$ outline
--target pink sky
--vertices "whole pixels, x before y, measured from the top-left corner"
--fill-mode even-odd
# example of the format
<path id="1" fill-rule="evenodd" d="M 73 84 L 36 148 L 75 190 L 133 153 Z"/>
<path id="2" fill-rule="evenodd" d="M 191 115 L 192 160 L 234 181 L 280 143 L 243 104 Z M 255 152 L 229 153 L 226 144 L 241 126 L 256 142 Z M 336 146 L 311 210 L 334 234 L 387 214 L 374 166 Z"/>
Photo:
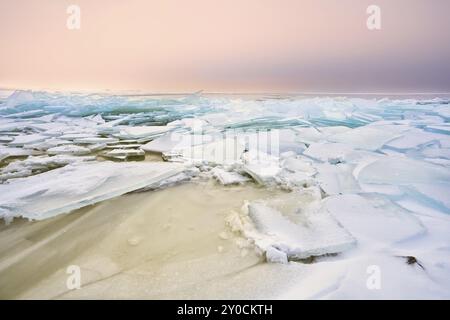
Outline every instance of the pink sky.
<path id="1" fill-rule="evenodd" d="M 0 0 L 0 87 L 17 87 L 96 90 L 101 89 L 123 90 L 138 89 L 157 92 L 192 91 L 200 90 L 230 92 L 256 91 L 339 92 L 450 92 L 450 0 L 166 0 Z M 382 30 L 370 32 L 366 27 L 366 9 L 369 4 L 378 4 L 382 11 Z M 81 9 L 81 30 L 71 31 L 66 28 L 66 9 L 69 4 L 78 4 Z"/>

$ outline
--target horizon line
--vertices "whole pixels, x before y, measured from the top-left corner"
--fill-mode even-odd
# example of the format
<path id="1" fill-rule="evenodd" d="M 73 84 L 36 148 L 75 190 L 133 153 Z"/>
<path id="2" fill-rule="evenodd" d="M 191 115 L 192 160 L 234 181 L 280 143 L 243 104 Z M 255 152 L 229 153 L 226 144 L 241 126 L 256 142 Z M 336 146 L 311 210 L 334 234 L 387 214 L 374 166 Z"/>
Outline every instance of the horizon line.
<path id="1" fill-rule="evenodd" d="M 79 93 L 102 94 L 107 94 L 115 96 L 151 96 L 174 95 L 271 95 L 275 96 L 280 95 L 375 95 L 394 95 L 398 96 L 417 95 L 450 95 L 450 92 L 372 92 L 332 92 L 310 91 L 300 92 L 302 91 L 289 91 L 271 92 L 257 91 L 253 92 L 251 91 L 245 92 L 223 91 L 207 91 L 201 90 L 186 92 L 177 92 L 147 91 L 140 89 L 126 89 L 121 93 L 122 90 L 104 89 L 97 90 L 81 89 L 64 89 L 40 88 L 41 89 L 26 87 L 0 87 L 0 91 L 13 91 L 28 90 L 37 92 L 41 91 L 46 92 L 56 92 Z"/>

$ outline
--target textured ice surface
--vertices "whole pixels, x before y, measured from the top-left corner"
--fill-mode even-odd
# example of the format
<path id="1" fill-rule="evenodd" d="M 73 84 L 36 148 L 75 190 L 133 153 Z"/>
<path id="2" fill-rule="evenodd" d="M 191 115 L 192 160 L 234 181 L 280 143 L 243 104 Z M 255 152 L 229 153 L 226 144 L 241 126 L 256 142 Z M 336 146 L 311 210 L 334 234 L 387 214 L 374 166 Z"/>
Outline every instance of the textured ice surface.
<path id="1" fill-rule="evenodd" d="M 353 298 L 450 297 L 450 261 L 448 257 L 450 238 L 450 100 L 445 98 L 425 99 L 409 99 L 281 96 L 191 95 L 165 96 L 51 93 L 47 92 L 17 91 L 10 96 L 0 95 L 0 216 L 9 219 L 18 216 L 34 219 L 43 219 L 131 191 L 165 188 L 183 181 L 210 178 L 222 185 L 256 183 L 270 190 L 289 191 L 289 201 L 282 197 L 253 202 L 247 207 L 248 214 L 236 214 L 227 222 L 265 253 L 266 261 L 281 263 L 310 256 L 342 252 L 338 259 L 326 258 L 304 268 L 302 279 L 292 279 L 292 291 L 286 291 L 286 297 L 317 298 Z M 366 287 L 367 268 L 369 264 L 381 265 L 386 289 L 369 291 Z M 148 162 L 145 152 L 160 152 L 162 159 L 175 163 Z M 404 256 L 414 256 L 420 264 L 408 265 Z M 285 268 L 300 268 L 297 264 L 288 263 Z M 297 209 L 288 214 L 284 211 L 288 206 Z M 125 161 L 121 163 L 105 161 L 105 158 Z M 270 147 L 260 137 L 269 137 Z M 356 242 L 356 250 L 348 250 Z"/>
<path id="2" fill-rule="evenodd" d="M 148 139 L 156 137 L 168 131 L 169 129 L 168 127 L 164 126 L 138 126 L 134 127 L 125 127 L 120 129 L 119 133 L 113 135 L 115 136 L 122 139 L 131 139 L 148 138 Z"/>
<path id="3" fill-rule="evenodd" d="M 213 176 L 219 183 L 223 185 L 240 184 L 249 181 L 249 178 L 242 175 L 236 172 L 230 172 L 220 168 L 213 168 L 211 172 Z"/>
<path id="4" fill-rule="evenodd" d="M 264 251 L 269 250 L 269 255 L 272 255 L 271 250 L 274 248 L 286 254 L 289 259 L 304 259 L 313 256 L 318 256 L 329 254 L 338 253 L 349 249 L 355 245 L 355 240 L 346 230 L 341 227 L 333 217 L 326 213 L 313 213 L 304 217 L 305 220 L 301 223 L 295 223 L 284 216 L 278 211 L 262 203 L 254 202 L 248 204 L 247 209 L 251 224 L 243 226 L 243 231 L 246 236 L 254 241 L 255 244 Z"/>
<path id="5" fill-rule="evenodd" d="M 162 153 L 167 152 L 167 153 L 179 151 L 185 149 L 212 141 L 212 137 L 200 135 L 182 134 L 176 132 L 172 133 L 169 133 L 155 139 L 143 145 L 142 148 L 144 150 L 150 152 Z"/>
<path id="6" fill-rule="evenodd" d="M 379 128 L 368 126 L 360 127 L 330 136 L 329 140 L 336 142 L 345 143 L 345 144 L 357 149 L 376 150 L 380 148 L 389 141 L 397 137 L 398 135 L 382 129 L 383 128 Z"/>
<path id="7" fill-rule="evenodd" d="M 377 195 L 370 194 L 364 195 L 348 194 L 346 195 L 338 195 L 326 198 L 323 202 L 322 206 L 322 210 L 332 214 L 352 235 L 356 237 L 359 243 L 370 244 L 383 244 L 387 245 L 410 238 L 417 236 L 425 232 L 425 229 L 418 219 L 409 212 L 389 200 Z"/>
<path id="8" fill-rule="evenodd" d="M 110 151 L 105 152 L 103 155 L 110 158 L 113 158 L 122 160 L 126 160 L 127 158 L 136 157 L 141 157 L 145 156 L 145 151 L 144 151 L 140 149 L 121 148 L 119 149 L 114 149 Z"/>
<path id="9" fill-rule="evenodd" d="M 6 147 L 0 146 L 0 161 L 7 158 L 12 157 L 28 156 L 33 154 L 34 152 L 31 150 L 24 149 L 18 148 Z"/>
<path id="10" fill-rule="evenodd" d="M 107 161 L 92 163 L 76 163 L 26 178 L 12 180 L 5 184 L 0 185 L 0 217 L 9 220 L 15 217 L 21 217 L 38 220 L 44 219 L 114 197 L 149 186 L 179 173 L 183 170 L 183 166 L 177 164 L 159 163 L 117 163 Z"/>
<path id="11" fill-rule="evenodd" d="M 43 172 L 64 166 L 71 163 L 86 161 L 94 161 L 96 157 L 90 156 L 79 156 L 61 155 L 51 156 L 52 157 L 44 156 L 31 156 L 23 160 L 13 162 L 9 163 L 6 167 L 0 169 L 0 181 L 9 179 L 13 178 L 24 177 Z"/>
<path id="12" fill-rule="evenodd" d="M 47 151 L 48 154 L 53 155 L 61 154 L 78 155 L 85 155 L 90 153 L 92 151 L 88 148 L 74 145 L 62 145 L 64 146 L 60 146 L 49 148 Z"/>

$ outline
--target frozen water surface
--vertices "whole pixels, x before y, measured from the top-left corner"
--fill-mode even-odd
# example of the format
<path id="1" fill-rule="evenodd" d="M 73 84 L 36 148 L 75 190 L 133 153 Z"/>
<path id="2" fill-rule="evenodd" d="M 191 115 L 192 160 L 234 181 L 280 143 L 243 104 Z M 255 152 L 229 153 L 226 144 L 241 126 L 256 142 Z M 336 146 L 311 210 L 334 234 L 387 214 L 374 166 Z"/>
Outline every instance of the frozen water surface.
<path id="1" fill-rule="evenodd" d="M 431 99 L 408 99 L 289 96 L 185 95 L 162 96 L 62 93 L 17 91 L 0 99 L 0 217 L 9 222 L 15 217 L 42 220 L 134 191 L 163 189 L 185 181 L 206 181 L 226 190 L 252 185 L 272 193 L 271 199 L 248 199 L 241 210 L 230 212 L 226 221 L 228 232 L 238 238 L 241 250 L 254 250 L 281 272 L 300 272 L 281 296 L 293 298 L 399 298 L 450 298 L 450 199 L 450 100 L 444 97 Z M 381 291 L 368 291 L 365 283 L 369 265 L 378 265 L 389 280 Z M 301 264 L 306 259 L 316 262 L 306 267 Z"/>

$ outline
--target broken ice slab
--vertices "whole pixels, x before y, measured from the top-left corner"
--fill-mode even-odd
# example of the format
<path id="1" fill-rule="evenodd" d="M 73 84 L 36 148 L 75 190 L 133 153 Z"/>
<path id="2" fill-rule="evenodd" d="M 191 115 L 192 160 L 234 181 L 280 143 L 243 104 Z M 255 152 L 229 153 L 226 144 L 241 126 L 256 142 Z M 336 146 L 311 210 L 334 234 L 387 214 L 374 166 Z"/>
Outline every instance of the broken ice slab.
<path id="1" fill-rule="evenodd" d="M 307 148 L 303 154 L 308 157 L 324 162 L 328 162 L 334 164 L 342 162 L 345 162 L 347 156 L 355 151 L 351 146 L 345 144 L 339 143 L 318 142 L 312 144 Z"/>
<path id="2" fill-rule="evenodd" d="M 311 159 L 301 156 L 294 155 L 287 153 L 280 154 L 282 171 L 277 174 L 277 179 L 280 185 L 285 188 L 292 190 L 298 188 L 302 188 L 309 185 L 314 184 L 314 179 L 312 178 L 317 172 L 315 168 L 313 167 Z"/>
<path id="3" fill-rule="evenodd" d="M 244 151 L 245 147 L 243 142 L 237 139 L 231 138 L 224 138 L 213 142 L 204 144 L 185 147 L 186 148 L 176 149 L 173 153 L 169 152 L 168 156 L 170 156 L 171 161 L 184 161 L 192 163 L 219 164 L 227 164 L 229 165 L 241 162 L 241 157 Z M 166 156 L 165 152 L 162 156 Z"/>
<path id="4" fill-rule="evenodd" d="M 350 128 L 341 126 L 335 126 L 333 127 L 315 127 L 297 128 L 293 128 L 297 133 L 297 140 L 301 142 L 309 144 L 325 140 L 330 136 L 336 134 L 342 133 L 351 130 Z"/>
<path id="5" fill-rule="evenodd" d="M 186 166 L 184 170 L 181 172 L 170 177 L 166 179 L 160 180 L 147 186 L 144 188 L 137 190 L 139 191 L 143 191 L 156 190 L 165 188 L 169 187 L 188 181 L 197 176 L 200 172 L 201 171 L 197 168 L 192 166 Z"/>
<path id="6" fill-rule="evenodd" d="M 172 152 L 172 153 L 182 149 L 184 149 L 198 145 L 211 142 L 213 138 L 210 136 L 186 134 L 182 134 L 178 132 L 172 132 L 166 134 L 151 141 L 142 146 L 143 150 L 148 152 L 163 153 Z"/>
<path id="7" fill-rule="evenodd" d="M 348 194 L 328 197 L 324 199 L 320 210 L 330 213 L 357 239 L 359 243 L 370 246 L 375 245 L 388 245 L 423 234 L 426 230 L 419 220 L 411 212 L 404 209 L 388 199 L 376 194 Z"/>
<path id="8" fill-rule="evenodd" d="M 92 156 L 81 156 L 83 157 L 75 156 L 57 155 L 52 157 L 44 156 L 31 156 L 26 159 L 22 160 L 15 161 L 9 164 L 5 167 L 0 170 L 0 180 L 2 181 L 14 178 L 25 177 L 47 171 L 64 166 L 70 163 L 85 161 L 94 161 L 96 157 Z"/>
<path id="9" fill-rule="evenodd" d="M 67 140 L 63 140 L 56 138 L 50 138 L 46 140 L 38 143 L 28 144 L 23 147 L 29 149 L 34 149 L 42 151 L 45 151 L 51 148 L 63 145 L 72 144 L 72 142 Z"/>
<path id="10" fill-rule="evenodd" d="M 309 214 L 305 214 L 305 223 L 298 224 L 293 222 L 278 211 L 262 203 L 256 201 L 248 204 L 246 209 L 252 224 L 243 226 L 243 232 L 246 237 L 254 241 L 255 245 L 264 251 L 268 250 L 272 247 L 279 251 L 284 252 L 288 259 L 292 260 L 299 259 L 305 259 L 312 256 L 322 256 L 322 255 L 339 253 L 351 248 L 357 243 L 352 235 L 346 230 L 330 215 L 324 212 L 317 212 Z"/>
<path id="11" fill-rule="evenodd" d="M 85 138 L 79 138 L 72 140 L 75 142 L 73 143 L 82 144 L 96 144 L 101 143 L 110 144 L 117 143 L 119 140 L 115 138 L 99 137 L 87 137 Z"/>
<path id="12" fill-rule="evenodd" d="M 420 129 L 414 128 L 407 131 L 402 135 L 386 144 L 385 147 L 401 151 L 404 151 L 409 149 L 418 148 L 422 146 L 431 142 L 436 141 L 440 146 L 445 147 L 450 147 L 450 137 L 442 134 L 429 132 Z"/>
<path id="13" fill-rule="evenodd" d="M 92 152 L 94 152 L 102 150 L 106 148 L 107 146 L 107 144 L 105 143 L 99 143 L 95 144 L 90 144 L 86 145 L 86 149 L 87 148 Z"/>
<path id="14" fill-rule="evenodd" d="M 371 186 L 386 185 L 397 186 L 403 192 L 404 196 L 413 198 L 429 206 L 446 213 L 450 213 L 450 201 L 448 195 L 450 192 L 450 171 L 447 167 L 423 161 L 400 157 L 390 156 L 373 161 L 356 168 L 354 173 L 363 190 L 368 189 L 370 190 Z"/>
<path id="15" fill-rule="evenodd" d="M 27 156 L 31 155 L 36 154 L 36 152 L 32 150 L 28 149 L 16 148 L 6 147 L 0 146 L 0 161 L 1 161 L 10 157 L 16 157 Z"/>
<path id="16" fill-rule="evenodd" d="M 256 182 L 262 185 L 274 182 L 275 178 L 281 170 L 279 158 L 275 156 L 256 150 L 249 150 L 242 155 L 243 164 L 242 166 L 242 170 L 252 177 Z"/>
<path id="17" fill-rule="evenodd" d="M 23 135 L 15 137 L 13 141 L 9 143 L 10 146 L 15 147 L 20 147 L 25 145 L 26 144 L 31 144 L 41 142 L 49 138 L 45 136 L 40 134 L 31 134 L 29 135 Z"/>
<path id="18" fill-rule="evenodd" d="M 270 246 L 265 250 L 266 261 L 270 263 L 274 263 L 287 264 L 288 262 L 288 258 L 286 254 L 286 253 L 275 248 L 271 246 Z"/>
<path id="19" fill-rule="evenodd" d="M 438 183 L 436 182 L 450 183 L 450 170 L 447 168 L 418 160 L 401 157 L 389 156 L 391 157 L 383 157 L 361 165 L 361 167 L 356 169 L 355 176 L 359 182 L 373 184 L 389 184 L 393 185 L 417 183 Z"/>
<path id="20" fill-rule="evenodd" d="M 308 176 L 312 176 L 316 174 L 316 170 L 311 164 L 311 162 L 309 162 L 304 159 L 298 158 L 290 157 L 282 161 L 282 167 L 287 170 L 291 172 L 301 172 Z"/>
<path id="21" fill-rule="evenodd" d="M 161 135 L 162 135 L 172 128 L 165 126 L 135 126 L 133 127 L 121 127 L 118 133 L 114 134 L 115 137 L 122 139 L 140 139 L 144 138 L 151 139 Z"/>
<path id="22" fill-rule="evenodd" d="M 228 185 L 237 184 L 241 184 L 246 182 L 250 180 L 249 178 L 240 174 L 236 172 L 231 171 L 227 171 L 223 169 L 217 167 L 211 170 L 211 171 L 213 178 L 214 178 L 221 184 L 226 186 Z"/>
<path id="23" fill-rule="evenodd" d="M 130 158 L 136 158 L 142 157 L 142 159 L 145 155 L 145 151 L 144 151 L 140 149 L 113 149 L 113 150 L 103 153 L 102 152 L 102 156 L 109 158 L 121 160 L 126 160 Z"/>
<path id="24" fill-rule="evenodd" d="M 123 144 L 109 145 L 105 145 L 105 148 L 108 149 L 133 149 L 138 148 L 142 146 L 141 144 L 135 144 L 131 143 L 129 144 Z"/>
<path id="25" fill-rule="evenodd" d="M 399 134 L 391 132 L 388 130 L 383 130 L 383 127 L 364 126 L 333 135 L 327 139 L 334 142 L 342 143 L 350 146 L 353 148 L 374 151 L 382 147 L 386 143 L 391 140 L 399 136 Z"/>
<path id="26" fill-rule="evenodd" d="M 53 147 L 47 150 L 48 155 L 55 155 L 59 154 L 64 155 L 86 155 L 92 152 L 89 148 L 88 148 L 75 145 L 61 145 L 63 146 L 59 146 Z"/>
<path id="27" fill-rule="evenodd" d="M 426 147 L 421 150 L 421 154 L 422 154 L 424 158 L 433 158 L 450 159 L 450 148 L 439 148 L 435 146 L 429 146 L 431 147 Z"/>
<path id="28" fill-rule="evenodd" d="M 0 143 L 6 143 L 10 142 L 14 140 L 14 137 L 10 136 L 0 136 Z"/>
<path id="29" fill-rule="evenodd" d="M 89 138 L 95 138 L 98 136 L 93 132 L 88 132 L 80 133 L 74 132 L 72 133 L 67 133 L 59 137 L 60 139 L 71 140 Z"/>
<path id="30" fill-rule="evenodd" d="M 184 166 L 172 163 L 153 163 L 132 162 L 120 163 L 105 161 L 104 162 L 82 163 L 71 164 L 64 167 L 33 176 L 14 180 L 0 186 L 0 217 L 10 221 L 15 217 L 22 217 L 37 220 L 42 220 L 111 198 L 146 187 L 175 175 L 183 171 Z"/>
<path id="31" fill-rule="evenodd" d="M 347 193 L 357 193 L 361 191 L 358 183 L 355 179 L 353 175 L 353 171 L 356 166 L 349 164 L 345 163 L 341 163 L 333 165 L 326 163 L 315 164 L 315 166 L 318 172 L 317 181 L 324 192 L 328 195 L 333 195 Z"/>
<path id="32" fill-rule="evenodd" d="M 440 116 L 446 119 L 450 119 L 450 108 L 448 104 L 448 102 L 446 105 L 440 106 L 435 108 L 434 111 Z"/>
<path id="33" fill-rule="evenodd" d="M 429 131 L 450 135 L 450 125 L 448 124 L 443 124 L 441 125 L 430 125 L 425 128 Z"/>

